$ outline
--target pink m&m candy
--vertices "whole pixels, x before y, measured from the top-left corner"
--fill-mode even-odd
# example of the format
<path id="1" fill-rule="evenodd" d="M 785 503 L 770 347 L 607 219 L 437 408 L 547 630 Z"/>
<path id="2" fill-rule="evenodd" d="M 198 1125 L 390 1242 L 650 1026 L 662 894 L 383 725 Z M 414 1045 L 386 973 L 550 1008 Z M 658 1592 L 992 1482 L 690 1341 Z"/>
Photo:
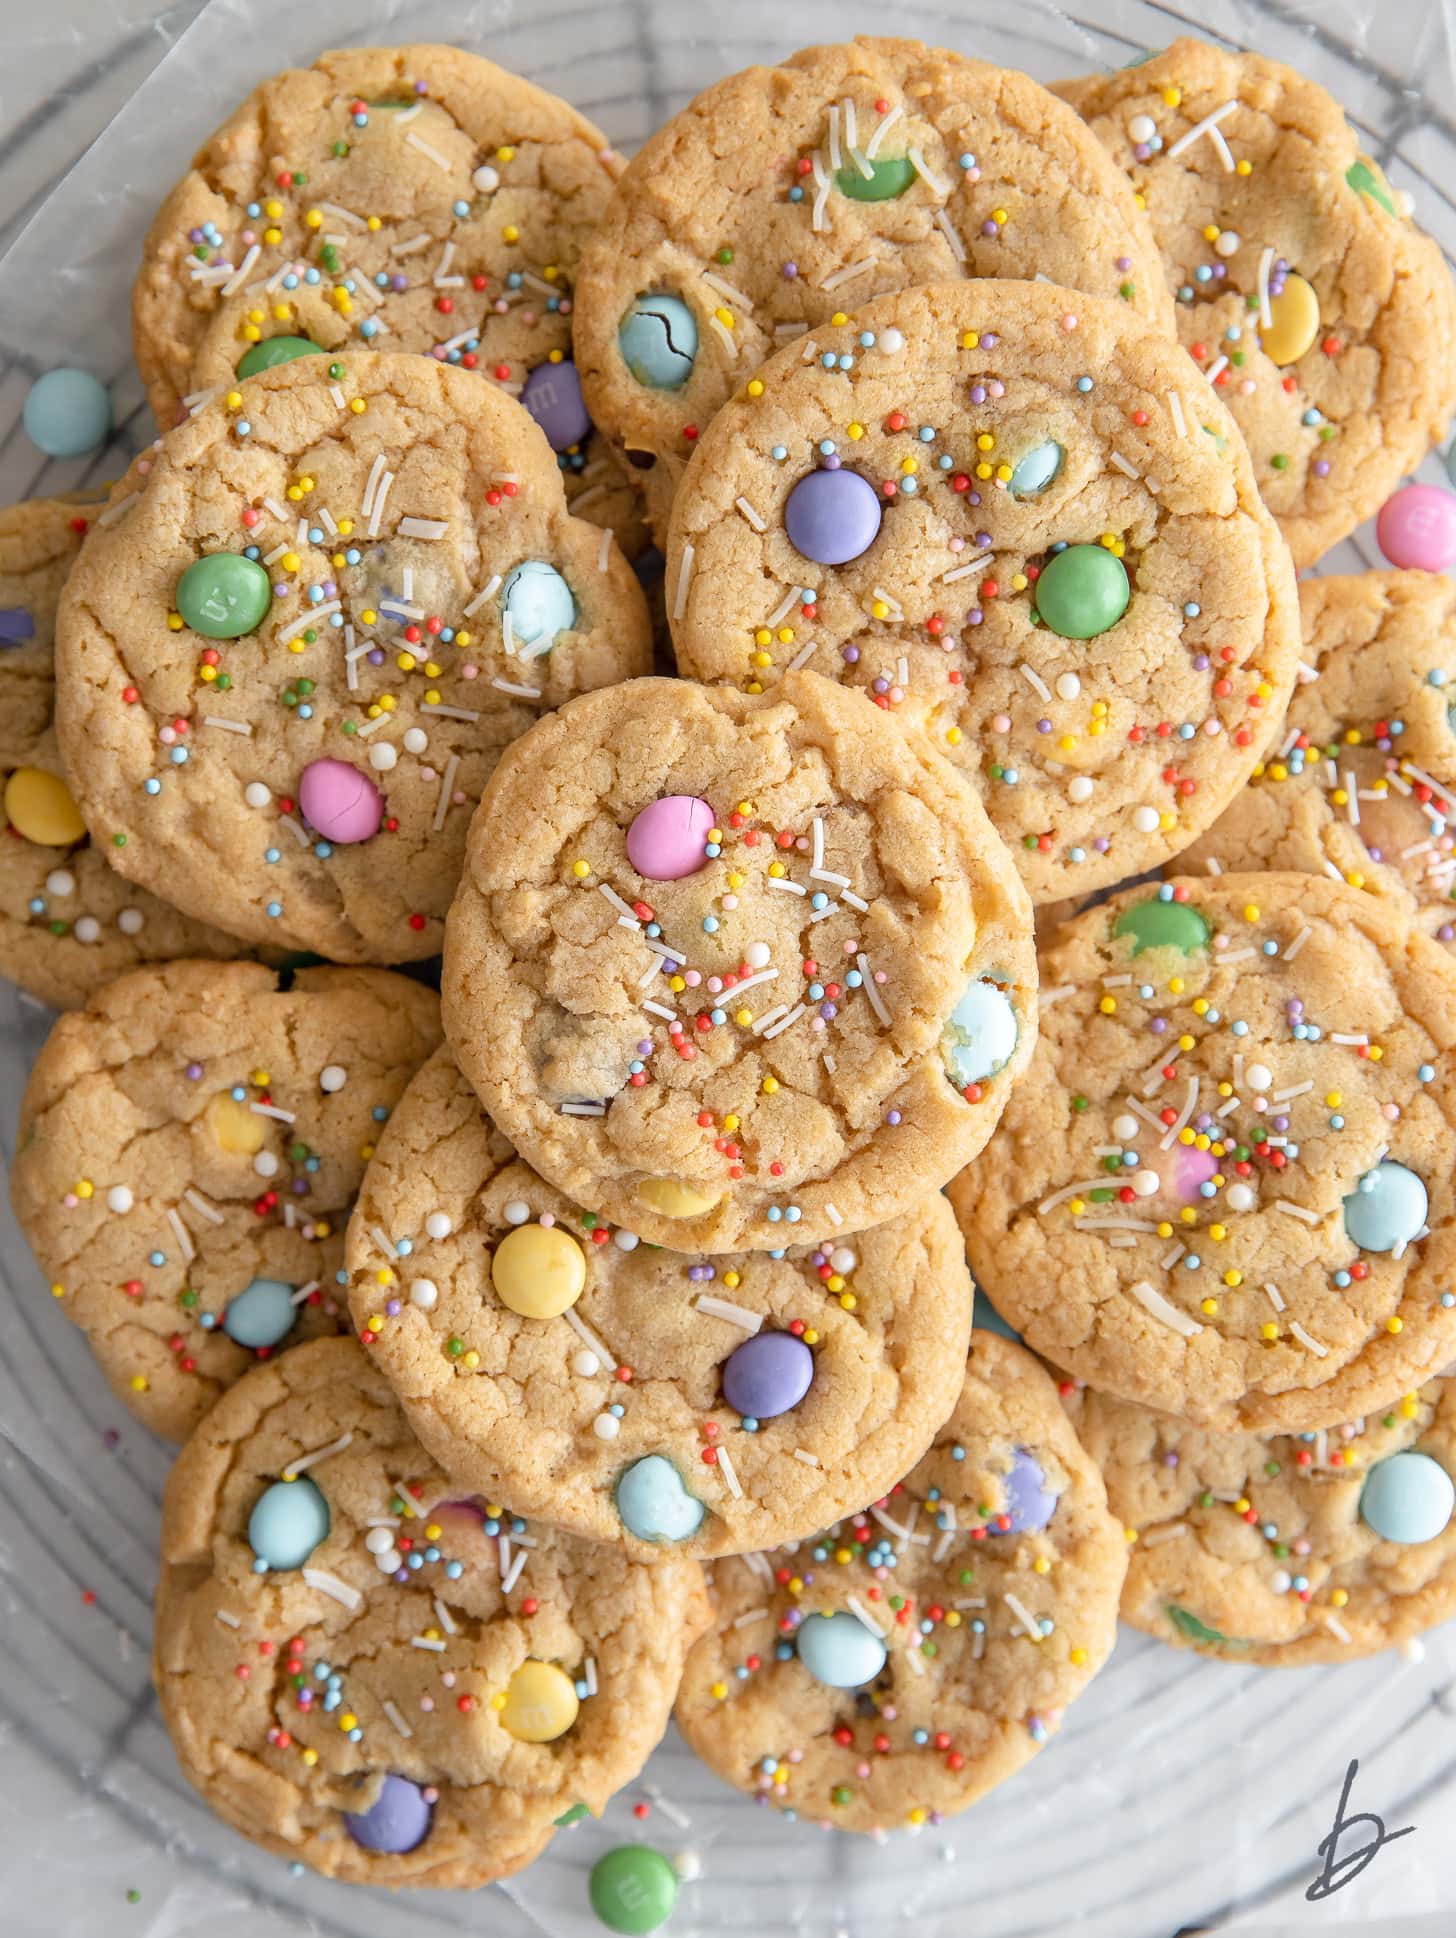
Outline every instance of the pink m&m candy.
<path id="1" fill-rule="evenodd" d="M 657 799 L 637 814 L 627 832 L 627 853 L 632 865 L 645 880 L 674 881 L 692 874 L 705 865 L 707 836 L 716 821 L 711 806 L 700 797 L 672 796 Z"/>
<path id="2" fill-rule="evenodd" d="M 364 842 L 377 832 L 383 816 L 383 797 L 369 777 L 356 768 L 338 759 L 324 758 L 310 762 L 299 777 L 298 798 L 305 820 L 320 836 L 337 845 Z"/>
<path id="3" fill-rule="evenodd" d="M 1456 562 L 1456 495 L 1435 486 L 1412 484 L 1397 491 L 1384 505 L 1377 517 L 1376 534 L 1380 549 L 1393 566 L 1438 572 Z"/>

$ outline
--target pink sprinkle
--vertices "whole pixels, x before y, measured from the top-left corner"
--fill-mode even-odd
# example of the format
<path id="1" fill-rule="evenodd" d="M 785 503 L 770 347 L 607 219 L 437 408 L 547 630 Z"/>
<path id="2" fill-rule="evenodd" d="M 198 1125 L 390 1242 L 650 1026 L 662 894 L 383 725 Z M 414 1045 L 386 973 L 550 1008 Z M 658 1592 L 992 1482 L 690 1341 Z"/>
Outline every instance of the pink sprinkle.
<path id="1" fill-rule="evenodd" d="M 1064 331 L 1071 332 L 1076 330 L 1078 326 L 1078 317 L 1074 314 L 1068 313 L 1063 315 L 1061 322 Z"/>
<path id="2" fill-rule="evenodd" d="M 1005 733 L 1009 731 L 1012 723 L 1010 717 L 1002 712 L 992 717 L 991 723 L 993 730 L 999 733 Z"/>
<path id="3" fill-rule="evenodd" d="M 434 1702 L 432 1697 L 426 1695 L 421 1697 L 419 1707 L 423 1713 L 432 1713 L 434 1708 Z"/>
<path id="4" fill-rule="evenodd" d="M 549 1229 L 553 1228 L 556 1222 L 554 1214 L 548 1212 L 541 1215 L 539 1221 L 540 1226 L 545 1229 Z"/>
<path id="5" fill-rule="evenodd" d="M 473 663 L 467 663 L 460 668 L 463 679 L 469 681 L 476 679 L 479 674 L 479 667 Z"/>

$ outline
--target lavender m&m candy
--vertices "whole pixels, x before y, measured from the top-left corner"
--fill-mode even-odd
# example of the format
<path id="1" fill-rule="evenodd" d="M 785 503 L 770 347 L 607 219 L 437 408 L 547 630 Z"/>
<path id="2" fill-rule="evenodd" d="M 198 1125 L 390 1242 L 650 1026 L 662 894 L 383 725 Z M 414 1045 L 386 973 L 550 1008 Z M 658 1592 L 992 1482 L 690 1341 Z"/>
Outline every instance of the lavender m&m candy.
<path id="1" fill-rule="evenodd" d="M 785 527 L 790 541 L 802 555 L 819 564 L 836 565 L 847 563 L 865 552 L 877 536 L 881 521 L 880 500 L 872 485 L 858 473 L 842 468 L 823 468 L 806 474 L 791 490 L 784 509 Z"/>
<path id="2" fill-rule="evenodd" d="M 1002 1512 L 1010 1520 L 1009 1533 L 1039 1532 L 1047 1527 L 1055 1512 L 1059 1496 L 1047 1489 L 1044 1473 L 1039 1463 L 1025 1450 L 1019 1447 L 1014 1449 L 1011 1469 L 1004 1478 L 1004 1500 Z"/>
<path id="3" fill-rule="evenodd" d="M 369 777 L 348 763 L 332 758 L 322 758 L 309 763 L 300 776 L 298 798 L 305 820 L 319 834 L 336 845 L 363 842 L 377 833 L 383 816 L 383 797 Z"/>
<path id="4" fill-rule="evenodd" d="M 390 1772 L 384 1778 L 378 1797 L 370 1808 L 362 1813 L 344 1813 L 344 1825 L 353 1841 L 364 1849 L 381 1854 L 404 1854 L 417 1848 L 430 1831 L 433 1809 L 421 1787 L 405 1777 Z"/>
<path id="5" fill-rule="evenodd" d="M 787 1412 L 797 1405 L 808 1391 L 814 1376 L 813 1354 L 803 1341 L 787 1331 L 762 1331 L 736 1347 L 723 1366 L 723 1393 L 728 1404 L 745 1417 L 765 1421 Z"/>
<path id="6" fill-rule="evenodd" d="M 715 819 L 711 806 L 699 797 L 677 795 L 658 798 L 635 816 L 626 836 L 627 857 L 642 878 L 655 881 L 675 881 L 686 877 L 705 865 L 707 837 Z"/>
<path id="7" fill-rule="evenodd" d="M 1435 486 L 1414 483 L 1395 492 L 1378 513 L 1375 532 L 1382 552 L 1393 566 L 1439 572 L 1456 562 L 1456 495 Z"/>
<path id="8" fill-rule="evenodd" d="M 529 373 L 519 399 L 539 425 L 554 450 L 560 452 L 580 443 L 588 436 L 592 426 L 583 398 L 580 380 L 573 360 L 565 359 L 560 362 L 540 364 Z"/>

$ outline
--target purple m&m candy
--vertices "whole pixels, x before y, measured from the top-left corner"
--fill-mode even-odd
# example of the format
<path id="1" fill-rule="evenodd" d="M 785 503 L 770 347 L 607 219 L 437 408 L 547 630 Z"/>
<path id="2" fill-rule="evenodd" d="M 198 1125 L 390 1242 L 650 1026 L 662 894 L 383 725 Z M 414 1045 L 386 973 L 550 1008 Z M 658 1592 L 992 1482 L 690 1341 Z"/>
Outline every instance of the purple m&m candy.
<path id="1" fill-rule="evenodd" d="M 1456 561 L 1456 495 L 1431 485 L 1411 484 L 1397 491 L 1383 506 L 1376 520 L 1376 537 L 1382 551 L 1393 566 L 1441 572 Z"/>
<path id="2" fill-rule="evenodd" d="M 428 1834 L 431 1826 L 432 1806 L 419 1785 L 404 1777 L 391 1773 L 385 1776 L 377 1799 L 368 1810 L 357 1814 L 345 1813 L 344 1822 L 351 1838 L 364 1849 L 383 1854 L 404 1854 L 416 1848 Z"/>
<path id="3" fill-rule="evenodd" d="M 636 815 L 627 833 L 626 844 L 629 862 L 645 880 L 672 881 L 684 878 L 705 866 L 707 838 L 716 818 L 710 805 L 699 797 L 676 795 L 657 799 Z"/>
<path id="4" fill-rule="evenodd" d="M 1012 1465 L 1004 1480 L 1005 1497 L 1002 1512 L 1011 1522 L 1006 1532 L 1016 1534 L 1041 1531 L 1049 1524 L 1056 1510 L 1058 1495 L 1047 1490 L 1044 1472 L 1036 1460 L 1020 1447 L 1013 1450 Z"/>
<path id="5" fill-rule="evenodd" d="M 299 777 L 298 800 L 307 823 L 319 834 L 336 845 L 363 842 L 377 833 L 383 816 L 383 797 L 368 776 L 349 764 L 331 757 L 311 761 Z"/>
<path id="6" fill-rule="evenodd" d="M 880 500 L 874 488 L 861 475 L 843 468 L 822 468 L 806 474 L 791 490 L 785 506 L 785 528 L 792 544 L 802 555 L 819 564 L 844 565 L 867 551 L 879 531 L 881 520 Z"/>
<path id="7" fill-rule="evenodd" d="M 521 393 L 520 401 L 539 425 L 554 450 L 560 452 L 582 442 L 593 427 L 583 399 L 580 380 L 573 361 L 565 358 L 562 362 L 539 365 L 529 373 Z"/>
<path id="8" fill-rule="evenodd" d="M 813 1354 L 803 1341 L 787 1331 L 766 1331 L 758 1334 L 736 1347 L 724 1365 L 722 1379 L 724 1397 L 729 1405 L 745 1417 L 761 1420 L 777 1417 L 796 1406 L 808 1391 L 814 1376 Z"/>

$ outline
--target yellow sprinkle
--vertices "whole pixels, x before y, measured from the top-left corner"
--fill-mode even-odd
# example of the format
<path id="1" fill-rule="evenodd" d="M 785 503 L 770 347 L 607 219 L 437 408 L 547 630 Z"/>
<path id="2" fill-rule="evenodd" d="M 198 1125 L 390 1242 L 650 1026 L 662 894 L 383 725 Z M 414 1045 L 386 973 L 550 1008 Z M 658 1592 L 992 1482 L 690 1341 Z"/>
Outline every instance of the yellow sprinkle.
<path id="1" fill-rule="evenodd" d="M 504 227 L 502 232 L 504 240 L 509 244 L 515 244 L 519 239 L 519 228 L 512 223 Z"/>
<path id="2" fill-rule="evenodd" d="M 62 1299 L 65 1295 L 65 1290 L 63 1285 L 59 1282 L 52 1282 L 50 1289 L 52 1296 L 57 1299 Z"/>
<path id="3" fill-rule="evenodd" d="M 129 1383 L 132 1390 L 139 1393 L 147 1391 L 149 1387 L 149 1382 L 145 1375 L 133 1375 Z"/>
<path id="4" fill-rule="evenodd" d="M 234 411 L 242 405 L 242 395 L 239 391 L 233 390 L 227 393 L 224 400 L 226 408 Z"/>
<path id="5" fill-rule="evenodd" d="M 765 388 L 761 379 L 753 378 L 747 386 L 747 396 L 754 398 L 762 396 Z"/>
<path id="6" fill-rule="evenodd" d="M 974 349 L 979 347 L 980 340 L 979 333 L 975 331 L 966 331 L 961 335 L 960 344 L 963 349 Z"/>
<path id="7" fill-rule="evenodd" d="M 831 323 L 836 326 L 840 326 L 844 324 L 848 321 L 848 317 L 846 313 L 841 310 L 837 310 L 831 317 Z"/>
<path id="8" fill-rule="evenodd" d="M 1392 1334 L 1399 1334 L 1403 1329 L 1403 1320 L 1397 1315 L 1392 1315 L 1386 1322 L 1386 1331 Z"/>
<path id="9" fill-rule="evenodd" d="M 728 1695 L 728 1685 L 721 1680 L 710 1685 L 710 1692 L 715 1699 L 722 1700 Z"/>
<path id="10" fill-rule="evenodd" d="M 858 441 L 864 437 L 866 428 L 863 423 L 856 421 L 850 423 L 848 427 L 848 435 L 852 441 Z"/>
<path id="11" fill-rule="evenodd" d="M 1232 1268 L 1223 1274 L 1223 1283 L 1232 1288 L 1240 1287 L 1244 1281 L 1242 1272 Z"/>
<path id="12" fill-rule="evenodd" d="M 1245 905 L 1242 911 L 1244 919 L 1251 923 L 1259 920 L 1260 910 L 1256 904 L 1249 903 Z"/>
<path id="13" fill-rule="evenodd" d="M 762 1082 L 761 1088 L 764 1093 L 769 1095 L 776 1094 L 780 1087 L 777 1079 L 772 1076 L 766 1076 Z"/>
<path id="14" fill-rule="evenodd" d="M 1009 220 L 1009 214 L 1005 209 L 997 208 L 992 210 L 992 215 L 991 219 L 999 226 L 1005 226 Z"/>
<path id="15" fill-rule="evenodd" d="M 1072 1649 L 1069 1653 L 1069 1660 L 1073 1666 L 1084 1666 L 1089 1658 L 1086 1649 L 1080 1646 Z"/>
<path id="16" fill-rule="evenodd" d="M 724 1284 L 729 1289 L 735 1289 L 741 1282 L 741 1275 L 735 1270 L 730 1270 L 724 1273 Z"/>
<path id="17" fill-rule="evenodd" d="M 317 1764 L 318 1758 L 318 1752 L 311 1748 L 305 1748 L 301 1753 L 302 1759 L 307 1766 L 311 1767 Z"/>
<path id="18" fill-rule="evenodd" d="M 1330 1598 L 1332 1605 L 1338 1608 L 1342 1608 L 1347 1605 L 1349 1599 L 1348 1592 L 1342 1588 L 1332 1589 Z"/>
<path id="19" fill-rule="evenodd" d="M 577 859 L 572 866 L 572 872 L 579 879 L 585 878 L 592 872 L 590 864 L 583 859 Z"/>
<path id="20" fill-rule="evenodd" d="M 1117 1006 L 1116 999 L 1110 995 L 1104 995 L 1099 1001 L 1099 1010 L 1106 1015 L 1116 1014 Z"/>
<path id="21" fill-rule="evenodd" d="M 1272 1322 L 1267 1322 L 1260 1327 L 1260 1334 L 1263 1339 L 1270 1341 L 1277 1340 L 1279 1336 L 1279 1328 Z"/>
<path id="22" fill-rule="evenodd" d="M 1218 1311 L 1218 1301 L 1212 1297 L 1207 1297 L 1201 1303 L 1201 1310 L 1207 1316 L 1215 1316 Z"/>
<path id="23" fill-rule="evenodd" d="M 1228 1236 L 1227 1227 L 1220 1223 L 1215 1223 L 1209 1229 L 1211 1238 L 1217 1242 L 1223 1242 Z"/>
<path id="24" fill-rule="evenodd" d="M 1181 89 L 1175 86 L 1170 86 L 1162 90 L 1162 99 L 1169 108 L 1176 108 L 1181 105 L 1182 97 Z"/>
<path id="25" fill-rule="evenodd" d="M 169 614 L 167 622 L 169 630 L 176 631 L 180 631 L 184 625 L 180 614 L 174 612 Z"/>
<path id="26" fill-rule="evenodd" d="M 82 1180 L 75 1186 L 75 1194 L 83 1200 L 88 1200 L 94 1195 L 94 1184 L 89 1180 Z"/>
<path id="27" fill-rule="evenodd" d="M 1038 1556 L 1033 1564 L 1034 1572 L 1040 1575 L 1044 1575 L 1050 1572 L 1051 1562 L 1044 1556 Z"/>
<path id="28" fill-rule="evenodd" d="M 961 729 L 952 726 L 947 732 L 945 737 L 948 744 L 953 746 L 961 744 L 963 736 Z"/>
<path id="29" fill-rule="evenodd" d="M 1236 164 L 1235 172 L 1240 176 L 1246 177 L 1252 173 L 1252 163 L 1246 159 L 1240 159 Z"/>

